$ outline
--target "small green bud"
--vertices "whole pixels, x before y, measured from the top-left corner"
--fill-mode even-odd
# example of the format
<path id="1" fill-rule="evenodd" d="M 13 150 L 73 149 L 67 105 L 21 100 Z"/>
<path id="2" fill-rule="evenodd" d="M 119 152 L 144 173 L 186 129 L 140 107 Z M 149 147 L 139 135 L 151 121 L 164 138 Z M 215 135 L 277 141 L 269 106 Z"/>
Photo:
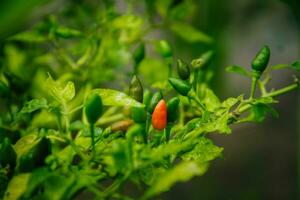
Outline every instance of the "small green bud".
<path id="1" fill-rule="evenodd" d="M 182 80 L 187 80 L 190 76 L 190 70 L 188 64 L 183 61 L 179 59 L 177 61 L 177 72 L 179 76 Z"/>
<path id="2" fill-rule="evenodd" d="M 102 113 L 103 107 L 101 97 L 97 94 L 95 93 L 90 96 L 85 103 L 85 112 L 87 119 L 90 124 L 94 124 L 100 117 Z"/>
<path id="3" fill-rule="evenodd" d="M 200 56 L 201 57 L 193 60 L 192 60 L 191 64 L 193 67 L 193 68 L 197 69 L 202 68 L 202 69 L 207 67 L 211 62 L 214 56 L 214 52 L 212 51 L 208 51 L 206 52 Z"/>
<path id="4" fill-rule="evenodd" d="M 143 103 L 143 88 L 141 83 L 139 79 L 136 75 L 134 75 L 131 81 L 129 91 L 129 95 L 133 98 L 139 102 Z"/>

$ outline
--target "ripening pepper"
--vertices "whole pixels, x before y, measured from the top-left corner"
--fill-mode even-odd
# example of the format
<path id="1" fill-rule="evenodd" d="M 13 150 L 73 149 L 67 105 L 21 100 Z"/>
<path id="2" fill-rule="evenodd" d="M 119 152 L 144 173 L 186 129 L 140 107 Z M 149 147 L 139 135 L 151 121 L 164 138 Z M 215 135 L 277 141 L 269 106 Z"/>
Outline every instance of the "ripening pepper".
<path id="1" fill-rule="evenodd" d="M 90 96 L 85 103 L 85 112 L 87 119 L 90 124 L 95 124 L 95 123 L 100 117 L 102 113 L 103 107 L 101 97 L 97 94 L 95 93 Z"/>
<path id="2" fill-rule="evenodd" d="M 252 68 L 254 72 L 255 73 L 259 75 L 257 76 L 260 76 L 266 68 L 268 64 L 270 57 L 270 50 L 268 46 L 265 46 L 260 49 L 260 50 L 256 55 L 256 56 L 253 60 L 251 66 L 252 64 Z"/>
<path id="3" fill-rule="evenodd" d="M 129 95 L 137 101 L 142 103 L 143 101 L 143 88 L 141 83 L 139 79 L 136 75 L 134 75 L 131 81 L 129 91 Z"/>
<path id="4" fill-rule="evenodd" d="M 187 63 L 179 59 L 177 61 L 177 72 L 179 76 L 182 80 L 187 80 L 190 76 L 190 71 L 189 67 Z"/>
<path id="5" fill-rule="evenodd" d="M 152 113 L 153 112 L 155 107 L 158 103 L 163 97 L 161 93 L 162 92 L 157 92 L 155 93 L 154 93 L 148 105 L 148 108 L 147 109 L 149 113 Z"/>
<path id="6" fill-rule="evenodd" d="M 176 121 L 178 117 L 178 111 L 180 100 L 178 97 L 173 97 L 172 99 L 167 102 L 167 111 L 168 115 L 167 120 L 168 122 L 172 123 Z"/>
<path id="7" fill-rule="evenodd" d="M 165 101 L 163 99 L 159 101 L 154 110 L 152 114 L 152 125 L 154 129 L 161 130 L 165 128 L 166 128 L 167 122 L 167 107 Z"/>
<path id="8" fill-rule="evenodd" d="M 169 82 L 176 91 L 183 96 L 187 96 L 187 95 L 191 89 L 191 85 L 187 82 L 183 80 L 175 78 L 168 78 Z"/>

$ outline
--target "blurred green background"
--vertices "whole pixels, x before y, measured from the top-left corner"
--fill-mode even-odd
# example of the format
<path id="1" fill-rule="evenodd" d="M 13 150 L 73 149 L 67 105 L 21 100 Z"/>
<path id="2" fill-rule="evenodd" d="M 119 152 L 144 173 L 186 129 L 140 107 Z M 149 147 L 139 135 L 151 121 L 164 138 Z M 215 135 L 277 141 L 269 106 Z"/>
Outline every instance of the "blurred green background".
<path id="1" fill-rule="evenodd" d="M 300 199 L 299 180 L 299 174 L 300 150 L 298 146 L 300 131 L 300 99 L 299 92 L 294 92 L 279 98 L 280 104 L 275 106 L 280 115 L 280 119 L 267 118 L 266 122 L 261 124 L 249 124 L 235 127 L 232 136 L 211 136 L 216 144 L 225 148 L 224 158 L 214 161 L 209 171 L 204 176 L 195 178 L 188 183 L 178 184 L 170 191 L 161 196 L 160 199 L 226 199 L 230 200 L 257 199 Z M 171 34 L 166 36 L 174 48 L 175 56 L 190 59 L 200 55 L 204 50 L 212 48 L 216 51 L 216 59 L 213 64 L 216 75 L 212 84 L 217 94 L 223 98 L 249 92 L 250 80 L 233 74 L 225 73 L 225 67 L 231 64 L 244 66 L 250 69 L 249 63 L 259 48 L 264 44 L 269 45 L 272 51 L 271 60 L 271 65 L 283 63 L 290 63 L 300 58 L 300 0 L 233 0 L 229 1 L 209 0 L 193 0 L 192 2 L 197 13 L 188 22 L 212 36 L 216 41 L 213 46 L 206 46 L 202 44 L 188 44 L 179 38 Z M 28 28 L 45 16 L 55 13 L 74 2 L 62 0 L 51 1 L 29 0 L 25 1 L 19 0 L 12 1 L 2 0 L 0 4 L 0 40 L 2 41 L 13 34 Z M 276 87 L 287 85 L 292 79 L 292 73 L 288 72 L 274 74 L 274 78 L 271 84 Z"/>

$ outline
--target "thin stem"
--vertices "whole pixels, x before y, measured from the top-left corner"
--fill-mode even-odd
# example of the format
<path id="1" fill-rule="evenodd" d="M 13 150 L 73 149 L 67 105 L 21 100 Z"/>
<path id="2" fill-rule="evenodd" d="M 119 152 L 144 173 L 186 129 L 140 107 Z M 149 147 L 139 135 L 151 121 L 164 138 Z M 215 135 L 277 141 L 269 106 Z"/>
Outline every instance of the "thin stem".
<path id="1" fill-rule="evenodd" d="M 204 105 L 199 99 L 194 90 L 192 90 L 188 93 L 188 97 L 189 97 L 197 103 L 200 107 L 201 114 L 202 113 L 206 111 L 206 107 Z"/>
<path id="2" fill-rule="evenodd" d="M 93 155 L 94 158 L 95 152 L 95 145 L 94 130 L 94 124 L 90 124 L 90 128 L 91 138 L 92 142 L 91 143 Z"/>
<path id="3" fill-rule="evenodd" d="M 69 110 L 69 114 L 71 114 L 83 108 L 84 106 L 85 105 L 81 105 L 75 108 L 70 111 Z"/>
<path id="4" fill-rule="evenodd" d="M 146 145 L 148 142 L 148 135 L 150 127 L 151 119 L 151 114 L 147 112 L 146 123 L 146 128 L 144 134 L 144 141 Z"/>
<path id="5" fill-rule="evenodd" d="M 261 97 L 261 98 L 270 97 L 275 97 L 289 92 L 299 87 L 299 83 L 297 82 L 295 83 L 290 85 L 283 88 L 269 93 Z M 241 107 L 238 111 L 240 113 L 241 113 L 249 109 L 250 107 L 251 109 L 251 103 L 252 101 L 249 102 L 250 104 L 247 104 Z"/>
<path id="6" fill-rule="evenodd" d="M 253 99 L 255 94 L 256 86 L 258 79 L 258 77 L 254 76 L 253 75 L 251 87 L 251 92 L 250 99 Z"/>
<path id="7" fill-rule="evenodd" d="M 258 83 L 262 96 L 265 96 L 267 93 L 264 83 L 262 81 L 258 81 Z"/>
<path id="8" fill-rule="evenodd" d="M 167 127 L 165 129 L 166 138 L 166 142 L 168 143 L 170 139 L 170 134 L 172 126 L 172 124 L 168 123 Z"/>
<path id="9" fill-rule="evenodd" d="M 197 70 L 195 70 L 194 73 L 193 86 L 194 89 L 197 93 L 197 89 L 198 81 L 199 71 Z"/>

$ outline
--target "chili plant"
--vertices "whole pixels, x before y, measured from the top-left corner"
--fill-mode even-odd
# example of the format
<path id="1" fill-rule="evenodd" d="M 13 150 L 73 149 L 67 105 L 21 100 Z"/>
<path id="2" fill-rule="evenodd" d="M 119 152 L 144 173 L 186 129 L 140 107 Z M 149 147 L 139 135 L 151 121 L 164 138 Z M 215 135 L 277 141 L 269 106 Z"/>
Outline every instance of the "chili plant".
<path id="1" fill-rule="evenodd" d="M 149 1 L 145 1 L 147 17 L 140 17 L 132 12 L 133 0 L 129 4 L 128 13 L 118 13 L 113 1 L 104 1 L 99 16 L 93 12 L 100 19 L 100 23 L 90 27 L 84 32 L 61 25 L 55 16 L 48 17 L 29 31 L 16 34 L 6 41 L 1 71 L 0 92 L 2 107 L 0 126 L 0 194 L 5 200 L 20 199 L 63 199 L 84 198 L 88 195 L 98 199 L 150 199 L 169 190 L 175 183 L 189 181 L 192 177 L 203 175 L 208 169 L 211 162 L 222 156 L 223 148 L 215 145 L 208 135 L 211 133 L 228 135 L 232 132 L 231 125 L 247 122 L 262 122 L 268 113 L 278 117 L 278 113 L 270 105 L 277 103 L 276 97 L 299 88 L 299 80 L 295 77 L 292 83 L 279 89 L 267 90 L 272 71 L 290 67 L 299 70 L 300 66 L 299 62 L 285 65 L 269 66 L 270 50 L 267 46 L 263 47 L 253 59 L 251 72 L 240 66 L 229 66 L 225 70 L 247 76 L 252 83 L 247 94 L 220 100 L 208 84 L 212 76 L 209 67 L 215 55 L 212 50 L 189 62 L 178 59 L 176 68 L 174 62 L 174 50 L 167 40 L 148 38 L 150 32 L 158 27 L 165 26 L 187 41 L 213 42 L 210 37 L 185 23 L 179 14 L 179 10 L 189 8 L 184 2 L 176 1 L 167 5 L 158 3 L 158 8 Z M 113 76 L 123 85 L 123 90 L 110 89 L 104 86 Z M 132 66 L 129 76 L 131 81 L 119 75 L 117 66 Z M 160 72 L 148 73 L 153 63 L 154 70 L 160 69 L 165 70 L 167 76 L 159 77 Z M 43 46 L 50 45 L 47 52 L 36 50 Z M 155 22 L 155 14 L 159 14 L 162 19 L 160 23 Z M 29 43 L 27 55 L 20 48 Z M 153 54 L 161 59 L 157 60 L 149 58 Z M 78 39 L 73 43 L 68 43 L 68 39 Z M 193 37 L 182 33 L 183 28 Z M 154 53 L 147 52 L 148 48 L 154 48 Z M 33 68 L 24 68 L 25 63 Z M 258 86 L 260 93 L 255 92 Z M 91 5 L 90 10 L 96 9 Z"/>

